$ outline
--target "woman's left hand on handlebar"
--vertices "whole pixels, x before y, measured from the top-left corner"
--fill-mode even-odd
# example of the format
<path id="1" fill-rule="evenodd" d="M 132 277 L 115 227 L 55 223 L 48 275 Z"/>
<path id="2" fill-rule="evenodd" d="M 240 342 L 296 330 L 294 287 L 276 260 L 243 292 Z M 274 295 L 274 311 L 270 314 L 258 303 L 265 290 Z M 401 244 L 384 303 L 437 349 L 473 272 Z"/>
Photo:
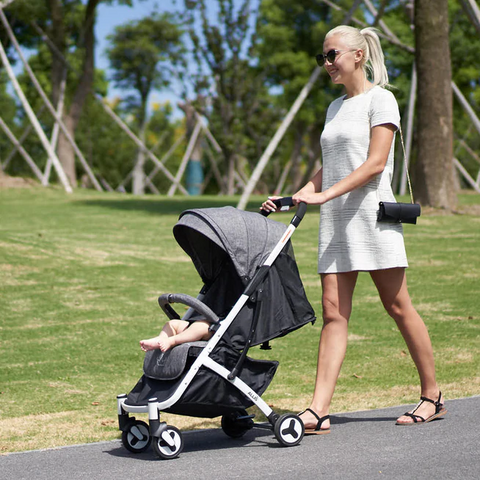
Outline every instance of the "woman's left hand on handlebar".
<path id="1" fill-rule="evenodd" d="M 273 202 L 273 200 L 276 200 L 282 198 L 284 198 L 280 196 L 269 196 L 266 201 L 262 203 L 261 209 L 266 211 L 269 212 L 276 212 L 280 211 Z"/>

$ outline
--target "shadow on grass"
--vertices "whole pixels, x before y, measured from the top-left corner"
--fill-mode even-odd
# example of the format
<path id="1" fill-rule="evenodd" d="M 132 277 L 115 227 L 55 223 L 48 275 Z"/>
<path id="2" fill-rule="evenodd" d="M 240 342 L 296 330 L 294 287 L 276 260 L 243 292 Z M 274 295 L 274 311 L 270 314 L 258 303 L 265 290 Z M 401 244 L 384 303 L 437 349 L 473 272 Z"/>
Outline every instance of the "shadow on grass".
<path id="1" fill-rule="evenodd" d="M 230 206 L 236 207 L 239 199 L 230 197 L 207 197 L 177 198 L 173 199 L 167 198 L 158 198 L 153 199 L 147 198 L 130 198 L 129 197 L 114 199 L 110 198 L 100 199 L 79 200 L 74 203 L 86 206 L 106 208 L 125 211 L 141 211 L 153 214 L 179 214 L 184 211 L 190 209 L 206 208 Z M 248 203 L 246 210 L 254 211 L 258 211 L 260 204 L 257 200 Z"/>

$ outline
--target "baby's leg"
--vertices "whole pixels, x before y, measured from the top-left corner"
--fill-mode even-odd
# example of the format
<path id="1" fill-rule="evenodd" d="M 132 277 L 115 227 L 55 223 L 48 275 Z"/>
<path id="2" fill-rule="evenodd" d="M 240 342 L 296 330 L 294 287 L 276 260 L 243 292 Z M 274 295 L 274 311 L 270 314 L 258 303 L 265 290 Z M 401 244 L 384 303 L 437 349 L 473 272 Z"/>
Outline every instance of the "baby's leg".
<path id="1" fill-rule="evenodd" d="M 205 321 L 195 321 L 187 328 L 175 335 L 160 339 L 160 348 L 163 352 L 174 346 L 184 343 L 202 340 L 207 340 L 211 338 L 212 334 L 209 330 L 209 323 Z"/>
<path id="2" fill-rule="evenodd" d="M 160 349 L 164 351 L 169 348 L 162 348 L 162 344 L 164 347 L 166 341 L 168 344 L 168 338 L 175 336 L 187 329 L 189 325 L 188 321 L 174 319 L 167 322 L 158 336 L 147 340 L 140 341 L 141 348 L 143 351 L 147 351 L 155 349 Z"/>

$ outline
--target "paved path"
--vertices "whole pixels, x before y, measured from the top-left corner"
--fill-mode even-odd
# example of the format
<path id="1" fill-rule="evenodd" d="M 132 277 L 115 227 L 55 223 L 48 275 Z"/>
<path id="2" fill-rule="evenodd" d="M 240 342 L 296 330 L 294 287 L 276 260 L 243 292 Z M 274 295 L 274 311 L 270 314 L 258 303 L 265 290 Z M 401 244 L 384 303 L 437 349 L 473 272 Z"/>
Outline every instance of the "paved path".
<path id="1" fill-rule="evenodd" d="M 157 459 L 152 450 L 135 456 L 124 449 L 120 441 L 107 442 L 0 456 L 0 480 L 68 480 L 87 479 L 91 480 L 154 479 L 196 480 L 211 479 L 271 479 L 280 480 L 328 478 L 347 480 L 377 479 L 480 479 L 480 396 L 447 401 L 448 415 L 427 425 L 400 427 L 394 425 L 395 418 L 407 410 L 407 406 L 378 410 L 341 414 L 332 417 L 332 434 L 305 437 L 299 446 L 291 448 L 281 447 L 270 432 L 256 429 L 250 431 L 240 440 L 229 439 L 220 429 L 188 432 L 184 433 L 185 449 L 178 459 L 167 461 Z"/>

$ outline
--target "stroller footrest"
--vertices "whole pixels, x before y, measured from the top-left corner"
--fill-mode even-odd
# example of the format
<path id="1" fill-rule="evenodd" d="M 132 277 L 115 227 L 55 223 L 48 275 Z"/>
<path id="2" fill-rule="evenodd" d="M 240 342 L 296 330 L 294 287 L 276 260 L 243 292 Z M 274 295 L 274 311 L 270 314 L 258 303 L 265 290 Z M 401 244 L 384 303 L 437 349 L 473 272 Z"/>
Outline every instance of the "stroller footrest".
<path id="1" fill-rule="evenodd" d="M 198 354 L 205 346 L 208 342 L 202 341 L 197 342 L 192 342 L 181 344 L 164 352 L 160 350 L 151 350 L 146 352 L 143 367 L 144 373 L 147 377 L 158 380 L 173 380 L 179 378 L 185 370 L 187 365 L 187 360 L 190 355 Z"/>

